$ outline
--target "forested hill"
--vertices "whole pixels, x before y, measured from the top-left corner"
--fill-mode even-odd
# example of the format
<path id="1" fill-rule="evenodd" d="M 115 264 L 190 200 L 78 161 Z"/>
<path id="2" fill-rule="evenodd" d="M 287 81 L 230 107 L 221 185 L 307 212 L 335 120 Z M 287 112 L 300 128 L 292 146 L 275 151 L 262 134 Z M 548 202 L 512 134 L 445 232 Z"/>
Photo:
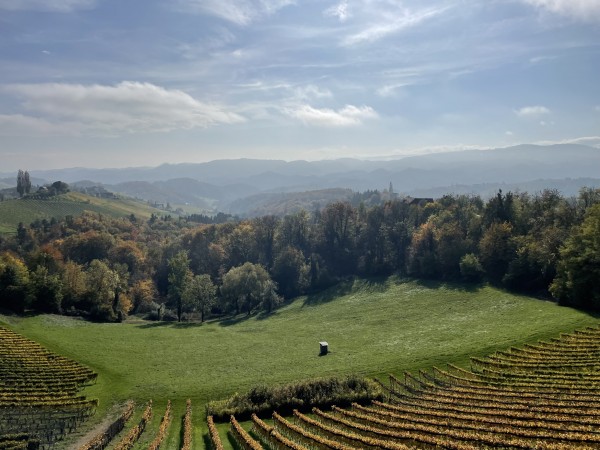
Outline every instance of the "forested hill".
<path id="1" fill-rule="evenodd" d="M 30 171 L 33 179 L 61 180 L 75 186 L 82 180 L 104 185 L 109 191 L 160 203 L 187 204 L 200 208 L 239 214 L 247 212 L 239 200 L 251 197 L 257 211 L 263 211 L 272 199 L 271 194 L 312 191 L 339 188 L 362 192 L 366 190 L 385 189 L 391 181 L 396 192 L 416 197 L 441 196 L 447 193 L 472 193 L 488 197 L 501 188 L 505 191 L 540 191 L 545 188 L 558 189 L 565 195 L 575 195 L 582 186 L 599 186 L 600 149 L 582 145 L 564 144 L 548 146 L 524 145 L 499 149 L 450 152 L 375 161 L 366 161 L 349 158 L 325 161 L 295 161 L 238 159 L 234 160 L 221 160 L 198 164 L 166 164 L 152 168 L 96 169 L 75 168 L 62 170 Z M 3 180 L 9 179 L 13 174 L 0 174 Z M 259 204 L 259 194 L 265 194 Z"/>
<path id="2" fill-rule="evenodd" d="M 479 283 L 485 281 L 517 291 L 559 300 L 562 304 L 600 311 L 600 287 L 598 283 L 600 244 L 600 189 L 583 189 L 577 198 L 567 198 L 550 189 L 536 194 L 499 192 L 488 201 L 476 196 L 445 196 L 439 199 L 391 199 L 372 205 L 335 202 L 315 212 L 300 211 L 280 218 L 272 215 L 217 224 L 201 224 L 169 217 L 140 220 L 133 217 L 115 218 L 90 213 L 51 223 L 20 227 L 16 236 L 0 239 L 0 309 L 77 313 L 109 321 L 133 311 L 180 319 L 185 315 L 209 316 L 270 311 L 287 298 L 321 290 L 351 276 L 380 276 L 395 274 L 416 278 Z"/>

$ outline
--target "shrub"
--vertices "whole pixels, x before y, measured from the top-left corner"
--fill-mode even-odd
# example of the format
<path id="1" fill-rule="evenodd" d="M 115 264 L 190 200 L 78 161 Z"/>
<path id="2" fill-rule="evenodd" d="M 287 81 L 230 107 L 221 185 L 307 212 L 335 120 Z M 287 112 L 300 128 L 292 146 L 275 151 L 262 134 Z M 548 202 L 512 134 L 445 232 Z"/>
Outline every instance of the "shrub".
<path id="1" fill-rule="evenodd" d="M 285 415 L 292 414 L 293 410 L 310 411 L 312 407 L 327 408 L 332 405 L 347 406 L 354 402 L 359 403 L 368 403 L 374 399 L 381 399 L 383 395 L 382 387 L 373 380 L 356 376 L 349 376 L 340 378 L 337 377 L 304 381 L 277 386 L 258 385 L 254 387 L 245 394 L 235 394 L 228 399 L 209 402 L 207 406 L 207 415 L 212 415 L 215 421 L 227 422 L 231 415 L 235 415 L 238 420 L 248 420 L 252 413 L 265 416 L 270 415 L 274 409 Z"/>

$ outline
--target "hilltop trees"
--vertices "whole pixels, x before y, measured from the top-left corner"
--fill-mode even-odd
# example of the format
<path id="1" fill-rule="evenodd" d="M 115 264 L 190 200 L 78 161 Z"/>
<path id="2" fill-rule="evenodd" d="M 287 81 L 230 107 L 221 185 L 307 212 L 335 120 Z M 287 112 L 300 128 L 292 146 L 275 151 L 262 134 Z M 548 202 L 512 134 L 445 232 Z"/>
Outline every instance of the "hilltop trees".
<path id="1" fill-rule="evenodd" d="M 184 220 L 133 220 L 129 217 L 118 219 L 88 213 L 60 221 L 40 219 L 29 225 L 20 223 L 16 235 L 0 240 L 0 305 L 14 310 L 67 311 L 110 320 L 133 309 L 139 313 L 173 310 L 165 315 L 182 320 L 185 313 L 197 313 L 202 321 L 211 314 L 251 314 L 259 310 L 270 311 L 285 298 L 314 292 L 353 276 L 382 276 L 393 274 L 445 281 L 481 282 L 488 281 L 512 290 L 543 296 L 554 295 L 563 304 L 600 309 L 595 290 L 598 251 L 600 190 L 585 189 L 577 199 L 564 198 L 557 191 L 546 191 L 533 195 L 500 192 L 487 202 L 476 196 L 445 196 L 437 200 L 421 199 L 411 201 L 372 194 L 356 197 L 356 203 L 338 202 L 311 213 L 304 211 L 280 218 L 274 216 L 206 225 Z"/>
<path id="2" fill-rule="evenodd" d="M 27 171 L 19 170 L 17 176 L 17 191 L 20 197 L 24 197 L 22 196 L 30 193 L 32 185 L 30 179 L 29 173 Z"/>

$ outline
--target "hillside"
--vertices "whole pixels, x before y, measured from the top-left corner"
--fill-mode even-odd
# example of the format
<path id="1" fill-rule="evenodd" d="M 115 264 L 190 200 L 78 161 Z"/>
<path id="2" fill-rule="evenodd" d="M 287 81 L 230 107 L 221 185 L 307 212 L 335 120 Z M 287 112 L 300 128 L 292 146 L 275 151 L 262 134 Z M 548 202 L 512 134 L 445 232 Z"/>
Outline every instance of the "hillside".
<path id="1" fill-rule="evenodd" d="M 270 316 L 245 317 L 202 325 L 194 323 L 158 323 L 132 320 L 124 324 L 97 324 L 66 317 L 42 315 L 20 319 L 0 316 L 0 320 L 16 331 L 47 346 L 50 350 L 85 364 L 99 374 L 97 384 L 87 389 L 84 395 L 100 399 L 99 414 L 93 419 L 99 422 L 114 402 L 132 398 L 142 405 L 152 397 L 159 411 L 170 398 L 179 417 L 183 413 L 185 398 L 192 398 L 196 411 L 194 441 L 201 442 L 203 404 L 210 399 L 218 399 L 260 383 L 272 384 L 313 377 L 354 373 L 380 377 L 452 362 L 466 366 L 469 357 L 486 355 L 496 350 L 555 336 L 561 332 L 599 324 L 598 319 L 585 313 L 528 297 L 518 296 L 485 286 L 475 288 L 459 285 L 426 284 L 390 278 L 383 280 L 360 280 L 339 285 L 319 295 L 297 298 Z M 319 340 L 329 341 L 331 353 L 325 358 L 318 358 Z M 176 448 L 180 422 L 170 430 L 171 448 Z"/>
<path id="2" fill-rule="evenodd" d="M 447 193 L 471 193 L 486 196 L 493 195 L 498 189 L 518 191 L 557 189 L 565 195 L 574 195 L 582 186 L 595 187 L 600 185 L 597 169 L 600 165 L 600 149 L 583 145 L 563 144 L 546 146 L 526 145 L 494 149 L 461 151 L 374 160 L 343 159 L 315 161 L 256 160 L 252 159 L 218 160 L 204 163 L 166 164 L 151 168 L 95 169 L 80 168 L 30 171 L 36 180 L 61 180 L 74 185 L 84 180 L 103 185 L 107 190 L 146 200 L 173 205 L 191 205 L 204 210 L 210 209 L 238 214 L 257 214 L 248 210 L 247 203 L 257 203 L 257 194 L 269 194 L 315 191 L 338 188 L 362 192 L 368 190 L 384 190 L 392 181 L 395 192 L 415 197 L 428 196 L 441 196 Z M 287 207 L 280 201 L 273 203 L 268 198 L 255 209 L 268 215 Z M 293 201 L 288 207 L 294 209 Z"/>
<path id="3" fill-rule="evenodd" d="M 76 216 L 89 211 L 113 217 L 125 217 L 134 214 L 137 218 L 148 219 L 152 213 L 159 215 L 164 214 L 164 212 L 133 200 L 123 199 L 102 199 L 75 192 L 68 193 L 45 199 L 17 199 L 0 202 L 0 233 L 15 233 L 18 225 L 21 222 L 28 225 L 37 219 L 61 219 L 69 215 Z"/>

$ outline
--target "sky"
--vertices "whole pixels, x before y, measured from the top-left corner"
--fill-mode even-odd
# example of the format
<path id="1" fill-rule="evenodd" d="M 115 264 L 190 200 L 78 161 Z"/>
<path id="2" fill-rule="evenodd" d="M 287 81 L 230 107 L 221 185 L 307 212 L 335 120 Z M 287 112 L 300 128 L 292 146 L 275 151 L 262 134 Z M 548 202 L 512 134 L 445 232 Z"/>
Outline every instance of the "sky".
<path id="1" fill-rule="evenodd" d="M 600 0 L 31 0 L 0 0 L 0 172 L 71 167 L 131 167 L 237 158 L 297 159 L 376 158 L 475 148 L 505 147 L 522 143 L 580 143 L 600 147 Z"/>

